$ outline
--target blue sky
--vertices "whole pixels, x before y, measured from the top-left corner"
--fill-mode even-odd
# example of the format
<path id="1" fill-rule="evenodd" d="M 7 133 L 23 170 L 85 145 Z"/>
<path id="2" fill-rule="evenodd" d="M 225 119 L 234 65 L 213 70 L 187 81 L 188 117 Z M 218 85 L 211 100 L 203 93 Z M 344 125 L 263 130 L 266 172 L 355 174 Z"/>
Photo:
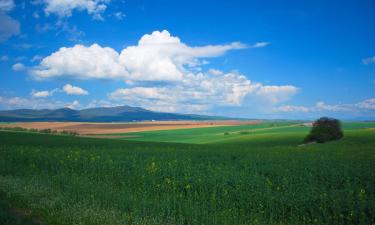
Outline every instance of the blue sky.
<path id="1" fill-rule="evenodd" d="M 139 106 L 159 111 L 220 115 L 253 118 L 314 118 L 325 115 L 343 118 L 375 118 L 375 13 L 375 1 L 364 1 L 182 1 L 100 0 L 36 0 L 32 1 L 0 0 L 0 109 L 33 108 L 56 108 L 63 107 L 80 108 L 123 105 Z"/>

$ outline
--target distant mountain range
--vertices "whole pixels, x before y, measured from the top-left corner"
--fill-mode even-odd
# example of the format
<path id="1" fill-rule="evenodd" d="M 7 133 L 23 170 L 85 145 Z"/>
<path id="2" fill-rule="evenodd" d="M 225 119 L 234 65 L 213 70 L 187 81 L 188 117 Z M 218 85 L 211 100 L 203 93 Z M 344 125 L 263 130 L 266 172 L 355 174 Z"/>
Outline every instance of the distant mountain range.
<path id="1" fill-rule="evenodd" d="M 117 107 L 111 107 L 91 108 L 79 110 L 74 110 L 69 108 L 53 109 L 55 110 L 47 109 L 36 110 L 32 109 L 23 109 L 0 111 L 0 122 L 20 122 L 43 121 L 47 121 L 64 122 L 68 121 L 77 122 L 122 122 L 139 121 L 162 120 L 202 120 L 229 119 L 222 117 L 209 116 L 190 114 L 167 113 L 151 111 L 140 107 L 122 106 Z"/>

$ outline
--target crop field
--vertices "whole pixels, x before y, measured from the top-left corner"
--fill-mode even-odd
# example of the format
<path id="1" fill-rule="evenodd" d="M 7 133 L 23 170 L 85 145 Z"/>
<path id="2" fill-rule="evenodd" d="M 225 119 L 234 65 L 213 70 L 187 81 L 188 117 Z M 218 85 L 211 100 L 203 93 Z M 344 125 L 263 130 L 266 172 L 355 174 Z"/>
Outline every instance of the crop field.
<path id="1" fill-rule="evenodd" d="M 259 224 L 263 225 L 284 224 L 375 224 L 375 123 L 344 122 L 344 139 L 323 144 L 300 145 L 310 128 L 295 122 L 271 122 L 257 124 L 157 131 L 129 132 L 114 134 L 115 138 L 76 137 L 23 132 L 0 131 L 0 224 L 74 224 L 101 225 L 105 224 L 174 225 L 236 225 Z"/>
<path id="2" fill-rule="evenodd" d="M 104 137 L 117 138 L 127 140 L 163 142 L 190 143 L 202 144 L 207 143 L 213 143 L 234 142 L 250 140 L 259 138 L 262 139 L 271 134 L 275 137 L 280 135 L 284 136 L 288 134 L 300 136 L 306 135 L 311 128 L 300 121 L 296 122 L 284 121 L 271 121 L 269 122 L 264 122 L 253 124 L 242 124 L 234 126 L 219 126 L 202 128 L 180 129 L 160 130 L 136 132 L 120 133 L 114 133 L 109 136 L 107 135 L 98 135 Z M 366 129 L 375 128 L 375 122 L 346 122 L 342 125 L 346 131 L 358 129 Z"/>
<path id="3" fill-rule="evenodd" d="M 253 120 L 242 120 L 244 121 L 236 120 L 230 120 L 190 121 L 178 120 L 176 121 L 153 121 L 135 122 L 113 123 L 102 123 L 80 122 L 26 122 L 4 123 L 0 123 L 0 127 L 11 128 L 18 127 L 28 129 L 32 129 L 43 130 L 48 129 L 59 132 L 64 131 L 69 131 L 78 133 L 82 135 L 111 134 L 116 133 L 137 132 L 146 131 L 165 130 L 178 129 L 197 128 L 212 127 L 223 126 L 246 125 L 258 124 L 261 121 Z"/>

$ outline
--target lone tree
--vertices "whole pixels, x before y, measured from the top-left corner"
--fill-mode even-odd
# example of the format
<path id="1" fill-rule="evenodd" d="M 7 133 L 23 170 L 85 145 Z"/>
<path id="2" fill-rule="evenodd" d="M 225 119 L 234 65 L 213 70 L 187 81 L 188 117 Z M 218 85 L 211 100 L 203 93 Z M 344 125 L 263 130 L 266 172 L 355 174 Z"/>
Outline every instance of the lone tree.
<path id="1" fill-rule="evenodd" d="M 323 143 L 325 142 L 342 139 L 341 138 L 343 137 L 343 132 L 341 128 L 341 123 L 339 120 L 332 118 L 325 117 L 321 117 L 321 118 L 314 122 L 311 130 L 304 140 L 304 143 L 313 142 Z"/>

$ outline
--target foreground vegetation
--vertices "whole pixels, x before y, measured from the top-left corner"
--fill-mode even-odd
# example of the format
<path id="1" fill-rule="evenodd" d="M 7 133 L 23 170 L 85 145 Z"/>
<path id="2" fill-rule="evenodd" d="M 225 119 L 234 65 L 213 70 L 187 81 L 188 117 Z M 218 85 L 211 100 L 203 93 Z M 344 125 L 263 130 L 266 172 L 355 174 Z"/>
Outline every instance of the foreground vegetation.
<path id="1" fill-rule="evenodd" d="M 29 216 L 46 224 L 164 224 L 230 225 L 243 224 L 375 224 L 375 130 L 365 129 L 369 124 L 344 124 L 345 134 L 343 140 L 322 144 L 299 146 L 309 130 L 305 127 L 271 129 L 266 132 L 240 134 L 233 129 L 228 136 L 223 133 L 219 137 L 237 137 L 212 144 L 203 145 L 154 142 L 142 142 L 74 137 L 44 134 L 0 131 L 0 197 L 4 203 L 0 205 L 1 209 L 27 211 Z M 5 224 L 4 220 L 12 217 L 3 212 L 0 216 L 0 224 Z"/>
<path id="2" fill-rule="evenodd" d="M 77 132 L 73 131 L 68 131 L 64 130 L 59 132 L 55 130 L 49 129 L 31 129 L 20 127 L 2 127 L 0 122 L 0 131 L 9 131 L 26 132 L 38 133 L 51 134 L 66 135 L 73 136 L 77 136 L 78 134 Z"/>

